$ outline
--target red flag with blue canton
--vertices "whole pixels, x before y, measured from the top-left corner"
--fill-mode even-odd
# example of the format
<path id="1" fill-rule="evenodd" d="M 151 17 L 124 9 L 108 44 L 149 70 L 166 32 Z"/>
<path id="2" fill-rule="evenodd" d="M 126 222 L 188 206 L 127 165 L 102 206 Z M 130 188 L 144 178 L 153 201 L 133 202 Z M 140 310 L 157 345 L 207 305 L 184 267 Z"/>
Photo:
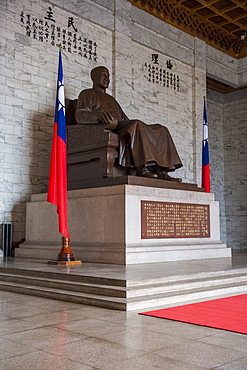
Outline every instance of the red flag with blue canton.
<path id="1" fill-rule="evenodd" d="M 202 151 L 202 188 L 205 188 L 206 193 L 210 193 L 210 170 L 209 153 L 208 132 L 208 124 L 206 106 L 206 100 L 204 97 L 204 101 L 203 122 L 203 130 Z"/>
<path id="2" fill-rule="evenodd" d="M 52 148 L 50 167 L 50 174 L 49 179 L 47 201 L 57 206 L 57 210 L 59 222 L 59 232 L 66 237 L 70 238 L 68 230 L 67 196 L 67 167 L 66 144 L 66 128 L 65 105 L 63 73 L 62 60 L 62 52 L 60 48 L 59 53 L 58 78 L 57 85 L 57 93 L 56 100 L 54 124 Z"/>

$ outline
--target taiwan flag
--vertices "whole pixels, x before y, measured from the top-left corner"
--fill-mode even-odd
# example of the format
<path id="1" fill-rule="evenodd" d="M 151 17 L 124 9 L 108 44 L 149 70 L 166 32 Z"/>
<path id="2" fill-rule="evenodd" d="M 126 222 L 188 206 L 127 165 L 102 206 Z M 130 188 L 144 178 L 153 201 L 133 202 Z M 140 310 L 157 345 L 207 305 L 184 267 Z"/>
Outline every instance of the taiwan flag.
<path id="1" fill-rule="evenodd" d="M 203 122 L 203 130 L 202 151 L 202 188 L 205 188 L 206 193 L 210 193 L 210 169 L 209 154 L 208 133 L 208 124 L 207 117 L 206 104 L 206 100 L 204 97 L 204 101 Z"/>
<path id="2" fill-rule="evenodd" d="M 70 238 L 68 230 L 67 200 L 67 169 L 66 146 L 66 128 L 65 105 L 63 73 L 62 60 L 62 52 L 60 48 L 59 53 L 58 78 L 57 85 L 57 90 L 55 112 L 53 136 L 52 149 L 50 167 L 50 174 L 49 179 L 47 201 L 57 206 L 57 210 L 59 222 L 59 232 L 64 236 Z"/>

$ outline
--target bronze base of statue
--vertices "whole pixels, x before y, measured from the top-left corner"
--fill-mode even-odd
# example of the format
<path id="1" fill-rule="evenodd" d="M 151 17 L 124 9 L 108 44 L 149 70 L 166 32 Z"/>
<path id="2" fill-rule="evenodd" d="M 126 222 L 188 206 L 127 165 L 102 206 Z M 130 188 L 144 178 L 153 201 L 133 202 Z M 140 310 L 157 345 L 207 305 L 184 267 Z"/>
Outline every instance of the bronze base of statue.
<path id="1" fill-rule="evenodd" d="M 69 181 L 68 186 L 68 190 L 72 190 L 89 188 L 102 187 L 124 185 L 132 185 L 149 187 L 160 188 L 178 189 L 181 190 L 194 191 L 205 192 L 205 189 L 197 186 L 197 184 L 188 183 L 176 181 L 163 180 L 158 178 L 150 178 L 132 175 L 123 175 L 125 176 L 111 177 L 113 178 L 91 179 L 86 179 L 79 181 Z"/>

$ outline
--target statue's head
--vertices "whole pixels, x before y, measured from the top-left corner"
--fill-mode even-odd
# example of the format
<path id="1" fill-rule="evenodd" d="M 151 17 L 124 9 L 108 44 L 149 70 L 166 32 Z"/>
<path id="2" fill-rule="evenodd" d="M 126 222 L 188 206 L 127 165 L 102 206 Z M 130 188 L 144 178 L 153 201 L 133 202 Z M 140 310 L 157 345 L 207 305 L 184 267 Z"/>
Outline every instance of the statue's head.
<path id="1" fill-rule="evenodd" d="M 110 80 L 109 75 L 109 71 L 106 67 L 102 66 L 98 66 L 91 70 L 91 78 L 93 82 L 93 85 L 97 85 L 104 88 L 107 88 L 109 85 Z"/>

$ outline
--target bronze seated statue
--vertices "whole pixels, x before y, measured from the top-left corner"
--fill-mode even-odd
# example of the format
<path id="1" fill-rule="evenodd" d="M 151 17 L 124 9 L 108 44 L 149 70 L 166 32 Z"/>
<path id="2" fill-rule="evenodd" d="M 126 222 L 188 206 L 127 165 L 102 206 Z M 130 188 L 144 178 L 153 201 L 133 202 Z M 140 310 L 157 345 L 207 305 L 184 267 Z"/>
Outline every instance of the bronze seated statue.
<path id="1" fill-rule="evenodd" d="M 109 70 L 105 67 L 96 67 L 91 72 L 93 88 L 81 91 L 77 100 L 66 100 L 66 108 L 68 143 L 68 170 L 69 188 L 76 188 L 76 184 L 86 180 L 93 180 L 126 175 L 130 174 L 149 178 L 173 181 L 181 181 L 181 178 L 172 178 L 168 173 L 182 167 L 182 164 L 170 134 L 167 128 L 159 124 L 148 125 L 139 120 L 129 120 L 115 99 L 105 91 L 109 85 Z"/>

